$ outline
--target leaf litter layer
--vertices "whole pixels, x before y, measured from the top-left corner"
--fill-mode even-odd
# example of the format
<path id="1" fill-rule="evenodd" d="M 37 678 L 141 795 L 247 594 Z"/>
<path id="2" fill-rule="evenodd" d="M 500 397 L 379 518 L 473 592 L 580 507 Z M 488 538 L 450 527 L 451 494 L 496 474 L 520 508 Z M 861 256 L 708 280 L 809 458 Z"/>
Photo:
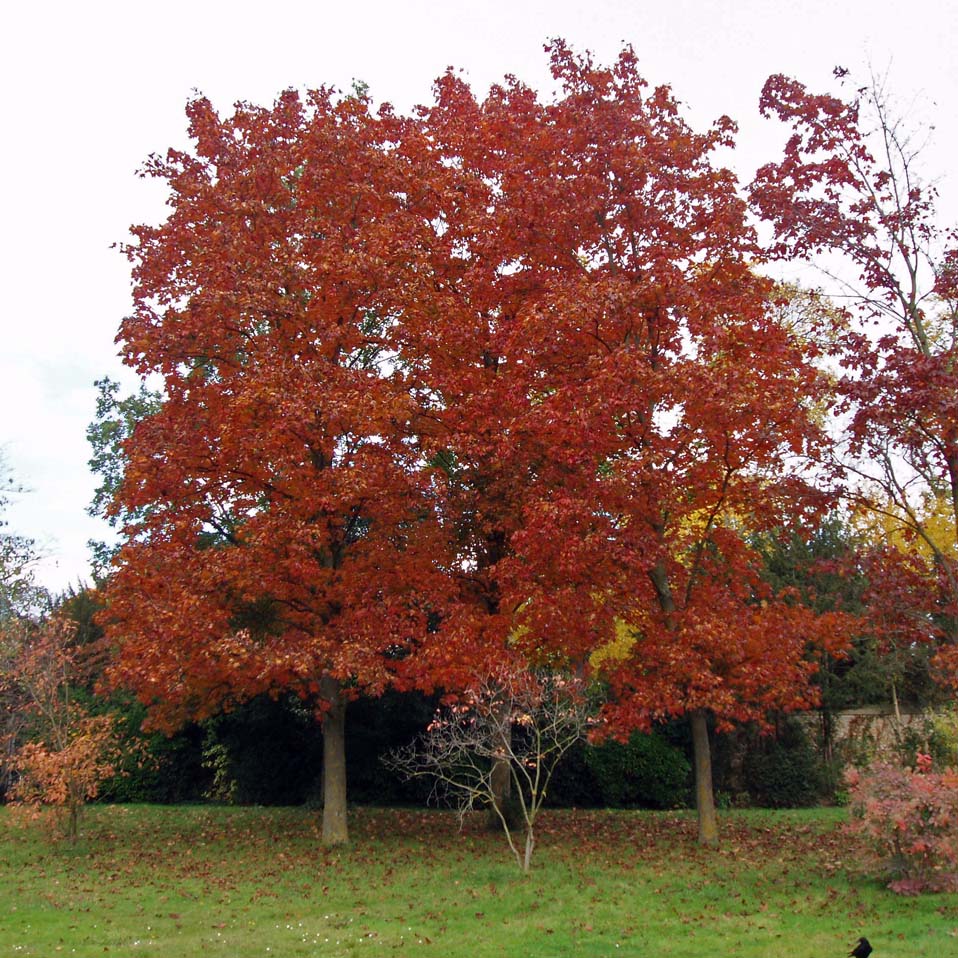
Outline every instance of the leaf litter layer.
<path id="1" fill-rule="evenodd" d="M 354 809 L 352 842 L 346 850 L 321 847 L 319 814 L 305 809 L 101 806 L 90 809 L 78 844 L 52 843 L 35 829 L 22 828 L 0 809 L 0 954 L 16 956 L 92 955 L 184 956 L 339 956 L 387 954 L 406 949 L 448 958 L 639 955 L 815 958 L 845 954 L 861 933 L 871 939 L 877 958 L 945 958 L 958 955 L 958 896 L 932 895 L 906 900 L 857 874 L 841 811 L 732 812 L 723 820 L 723 847 L 711 852 L 697 845 L 694 819 L 687 813 L 549 811 L 543 818 L 535 866 L 524 879 L 511 860 L 501 835 L 484 831 L 478 819 L 460 829 L 455 815 L 438 811 Z"/>

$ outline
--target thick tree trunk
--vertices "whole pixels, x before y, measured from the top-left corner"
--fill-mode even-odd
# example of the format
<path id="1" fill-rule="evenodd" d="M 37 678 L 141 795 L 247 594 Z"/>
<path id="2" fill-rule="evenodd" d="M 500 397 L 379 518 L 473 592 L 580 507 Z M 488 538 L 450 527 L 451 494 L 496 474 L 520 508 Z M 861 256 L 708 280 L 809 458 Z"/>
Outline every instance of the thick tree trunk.
<path id="1" fill-rule="evenodd" d="M 492 830 L 497 830 L 501 828 L 502 824 L 499 813 L 503 815 L 511 828 L 513 823 L 510 818 L 511 812 L 511 772 L 508 760 L 496 760 L 493 765 L 491 776 L 491 786 L 493 805 L 489 810 L 488 821 L 488 827 Z"/>
<path id="2" fill-rule="evenodd" d="M 698 834 L 700 844 L 713 847 L 718 845 L 718 828 L 712 778 L 711 756 L 705 709 L 697 709 L 690 713 L 693 747 L 696 805 L 698 821 Z M 649 576 L 654 586 L 662 611 L 670 617 L 676 609 L 665 565 L 660 560 L 650 572 Z"/>
<path id="3" fill-rule="evenodd" d="M 323 719 L 323 809 L 322 840 L 324 845 L 331 846 L 346 844 L 348 840 L 346 767 L 345 758 L 345 703 L 339 684 L 335 679 L 324 677 L 320 685 L 320 695 L 330 706 Z"/>
<path id="4" fill-rule="evenodd" d="M 496 717 L 500 724 L 499 733 L 501 741 L 503 756 L 493 760 L 490 782 L 493 804 L 488 810 L 487 825 L 490 830 L 499 830 L 502 826 L 502 819 L 498 816 L 502 815 L 510 829 L 515 825 L 511 799 L 512 795 L 511 746 L 512 728 L 509 719 L 509 708 L 504 708 L 504 714 Z"/>
<path id="5" fill-rule="evenodd" d="M 710 746 L 708 733 L 706 711 L 698 708 L 690 714 L 693 747 L 696 805 L 698 820 L 698 839 L 700 844 L 711 847 L 718 846 L 718 826 L 714 798 Z"/>

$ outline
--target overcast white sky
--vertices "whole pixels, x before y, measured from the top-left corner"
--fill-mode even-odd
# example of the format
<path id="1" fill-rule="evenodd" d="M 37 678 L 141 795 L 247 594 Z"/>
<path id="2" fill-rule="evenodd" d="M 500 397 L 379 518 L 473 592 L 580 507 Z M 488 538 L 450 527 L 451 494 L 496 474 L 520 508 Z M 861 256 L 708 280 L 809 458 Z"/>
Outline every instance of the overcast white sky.
<path id="1" fill-rule="evenodd" d="M 84 514 L 96 483 L 87 468 L 86 425 L 94 418 L 95 378 L 123 376 L 112 339 L 131 301 L 127 263 L 110 244 L 126 239 L 129 224 L 162 220 L 164 196 L 157 185 L 135 177 L 148 154 L 185 143 L 184 103 L 196 88 L 225 113 L 237 99 L 268 104 L 286 87 L 349 86 L 354 77 L 369 84 L 373 96 L 405 110 L 429 99 L 432 81 L 449 65 L 460 67 L 478 92 L 510 72 L 547 94 L 552 88 L 542 44 L 557 35 L 609 62 L 625 42 L 632 44 L 651 83 L 670 83 L 699 129 L 724 112 L 740 122 L 739 170 L 746 178 L 780 141 L 782 131 L 756 113 L 759 90 L 770 72 L 794 75 L 813 88 L 825 88 L 837 63 L 861 71 L 890 69 L 891 85 L 906 109 L 919 97 L 918 119 L 937 126 L 923 168 L 941 181 L 942 209 L 958 221 L 958 177 L 951 168 L 958 153 L 958 7 L 953 0 L 669 0 L 569 0 L 330 2 L 167 0 L 163 2 L 36 2 L 12 4 L 4 14 L 0 69 L 4 132 L 0 163 L 3 188 L 0 329 L 0 442 L 16 478 L 31 489 L 8 513 L 12 530 L 35 538 L 46 556 L 38 571 L 43 584 L 59 590 L 88 576 L 86 540 L 105 535 L 103 526 Z"/>

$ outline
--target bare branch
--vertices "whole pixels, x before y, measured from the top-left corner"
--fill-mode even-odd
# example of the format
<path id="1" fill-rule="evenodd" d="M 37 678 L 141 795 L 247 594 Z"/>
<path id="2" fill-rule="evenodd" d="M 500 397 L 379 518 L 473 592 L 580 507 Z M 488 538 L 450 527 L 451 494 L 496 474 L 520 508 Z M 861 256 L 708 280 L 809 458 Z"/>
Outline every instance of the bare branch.
<path id="1" fill-rule="evenodd" d="M 485 676 L 458 696 L 457 702 L 440 709 L 425 734 L 402 749 L 393 751 L 385 764 L 407 777 L 427 777 L 433 780 L 431 800 L 456 807 L 461 818 L 478 807 L 492 807 L 500 820 L 510 848 L 521 871 L 528 872 L 535 843 L 535 822 L 547 794 L 549 781 L 561 757 L 583 737 L 591 719 L 581 680 L 558 675 L 501 669 Z M 500 763 L 508 764 L 524 833 L 520 840 L 496 798 L 493 782 L 493 768 Z"/>

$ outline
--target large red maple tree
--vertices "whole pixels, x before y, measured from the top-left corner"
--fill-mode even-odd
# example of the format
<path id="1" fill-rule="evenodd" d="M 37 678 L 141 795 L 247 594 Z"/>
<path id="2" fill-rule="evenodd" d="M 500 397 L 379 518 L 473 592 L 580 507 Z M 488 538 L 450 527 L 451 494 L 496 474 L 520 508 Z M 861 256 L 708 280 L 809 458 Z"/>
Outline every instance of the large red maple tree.
<path id="1" fill-rule="evenodd" d="M 136 688 L 161 726 L 210 715 L 242 698 L 290 689 L 316 701 L 324 726 L 324 841 L 333 844 L 347 840 L 343 727 L 346 698 L 361 688 L 376 694 L 390 681 L 425 628 L 443 551 L 410 428 L 415 400 L 395 363 L 394 318 L 384 297 L 397 248 L 391 221 L 402 208 L 405 183 L 396 181 L 388 149 L 400 126 L 387 108 L 374 116 L 365 98 L 316 91 L 305 100 L 288 92 L 270 110 L 240 105 L 231 118 L 220 118 L 203 98 L 188 105 L 193 149 L 152 159 L 146 172 L 169 185 L 171 214 L 160 227 L 139 227 L 127 252 L 133 264 L 135 309 L 118 336 L 125 360 L 141 375 L 162 377 L 164 399 L 158 411 L 140 421 L 126 445 L 128 463 L 116 506 L 141 518 L 130 525 L 107 590 L 109 632 L 121 642 L 113 679 Z"/>
<path id="2" fill-rule="evenodd" d="M 623 622 L 633 624 L 631 641 L 605 673 L 615 698 L 606 715 L 618 733 L 668 715 L 690 714 L 693 724 L 702 840 L 716 841 L 706 722 L 710 713 L 722 724 L 809 702 L 810 642 L 832 642 L 833 625 L 763 586 L 749 536 L 814 515 L 826 499 L 808 483 L 801 466 L 825 438 L 816 422 L 827 386 L 784 317 L 773 286 L 753 271 L 759 253 L 732 175 L 710 159 L 716 148 L 731 145 L 732 123 L 724 119 L 704 135 L 689 129 L 667 87 L 648 90 L 630 50 L 607 69 L 555 42 L 550 48 L 553 70 L 563 92 L 550 104 L 514 80 L 494 89 L 482 104 L 451 74 L 440 84 L 437 105 L 423 115 L 429 142 L 438 148 L 451 184 L 442 237 L 459 256 L 458 273 L 443 289 L 468 307 L 465 325 L 442 328 L 470 351 L 470 360 L 445 366 L 441 420 L 455 442 L 489 464 L 471 473 L 472 519 L 496 535 L 495 600 L 501 642 L 528 658 L 586 668 L 592 654 L 610 643 Z M 448 348 L 429 339 L 422 367 L 434 375 Z"/>
<path id="3" fill-rule="evenodd" d="M 540 499 L 539 517 L 523 530 L 523 568 L 535 572 L 535 556 L 555 554 L 561 570 L 580 545 L 585 550 L 576 562 L 605 567 L 592 595 L 632 633 L 605 670 L 613 695 L 608 718 L 622 730 L 668 715 L 688 714 L 692 722 L 700 841 L 717 842 L 707 730 L 710 714 L 720 723 L 763 718 L 769 710 L 808 703 L 809 643 L 830 637 L 830 625 L 763 586 L 750 536 L 814 516 L 824 501 L 803 470 L 825 438 L 816 422 L 827 384 L 785 321 L 772 285 L 754 272 L 759 253 L 734 176 L 712 159 L 717 148 L 733 146 L 734 125 L 725 117 L 703 135 L 690 130 L 668 88 L 648 89 L 629 50 L 609 70 L 574 56 L 561 43 L 553 48 L 553 69 L 567 92 L 550 116 L 562 178 L 561 200 L 548 210 L 544 267 L 562 258 L 565 269 L 551 268 L 550 296 L 537 314 L 567 346 L 571 362 L 556 366 L 549 393 L 531 412 L 539 423 L 575 424 L 574 434 L 558 435 L 557 446 L 591 449 L 597 456 L 569 505 L 550 494 Z M 542 599 L 529 605 L 545 629 L 550 616 L 547 579 Z M 532 596 L 537 583 L 522 576 L 522 588 Z M 549 517 L 556 517 L 565 536 L 550 530 Z"/>

